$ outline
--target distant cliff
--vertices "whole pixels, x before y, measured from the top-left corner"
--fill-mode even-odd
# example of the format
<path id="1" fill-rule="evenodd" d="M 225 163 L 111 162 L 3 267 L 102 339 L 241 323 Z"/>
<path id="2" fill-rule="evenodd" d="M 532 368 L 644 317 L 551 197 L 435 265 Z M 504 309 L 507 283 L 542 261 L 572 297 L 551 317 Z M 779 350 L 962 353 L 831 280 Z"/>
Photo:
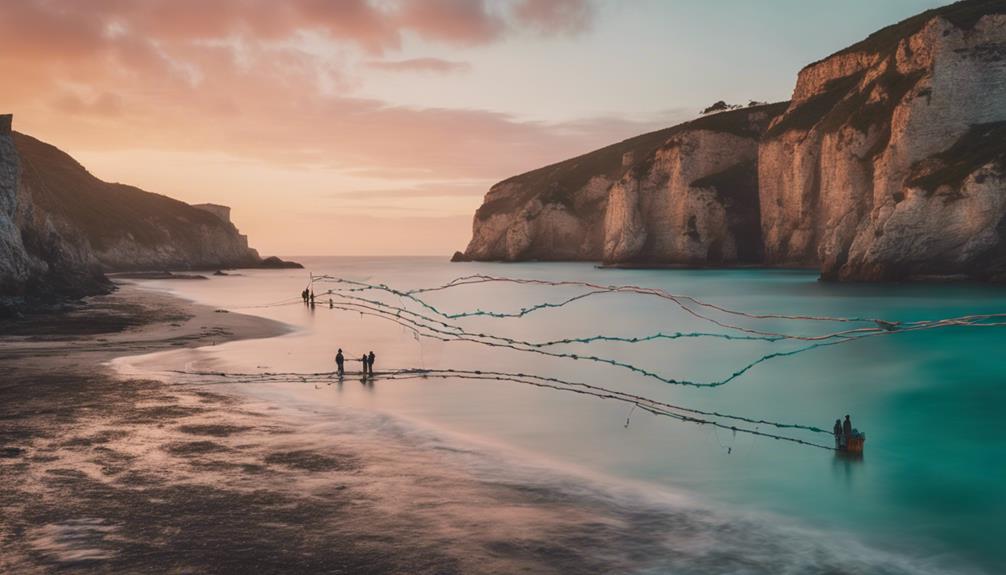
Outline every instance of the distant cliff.
<path id="1" fill-rule="evenodd" d="M 753 107 L 711 115 L 685 124 L 639 136 L 599 150 L 499 182 L 490 190 L 475 217 L 473 238 L 464 255 L 477 260 L 588 260 L 682 262 L 686 263 L 755 261 L 760 258 L 757 183 L 758 139 L 773 118 L 785 109 L 785 103 Z"/>
<path id="2" fill-rule="evenodd" d="M 229 220 L 229 208 L 210 204 L 195 206 L 130 186 L 100 181 L 66 153 L 39 140 L 11 130 L 11 115 L 0 116 L 0 296 L 47 295 L 80 295 L 99 291 L 108 285 L 101 272 L 126 270 L 214 268 L 258 266 L 262 260 Z"/>
<path id="3" fill-rule="evenodd" d="M 461 260 L 597 260 L 612 263 L 673 263 L 693 265 L 732 265 L 742 263 L 819 268 L 824 278 L 846 280 L 886 280 L 955 275 L 984 279 L 1006 279 L 1006 0 L 971 0 L 932 10 L 888 28 L 801 71 L 791 102 L 721 113 L 625 141 L 579 157 L 506 180 L 492 187 L 474 218 L 472 239 Z"/>

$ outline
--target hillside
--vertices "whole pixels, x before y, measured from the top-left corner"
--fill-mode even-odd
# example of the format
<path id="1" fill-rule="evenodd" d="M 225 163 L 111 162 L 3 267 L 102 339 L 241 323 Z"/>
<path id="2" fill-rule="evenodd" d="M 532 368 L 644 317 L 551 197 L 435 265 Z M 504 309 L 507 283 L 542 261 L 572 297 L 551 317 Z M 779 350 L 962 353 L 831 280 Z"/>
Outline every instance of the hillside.
<path id="1" fill-rule="evenodd" d="M 229 219 L 229 208 L 210 204 L 195 206 L 123 184 L 107 183 L 95 177 L 68 154 L 51 145 L 12 130 L 12 115 L 0 115 L 0 300 L 0 305 L 14 303 L 26 297 L 77 296 L 108 289 L 102 272 L 126 270 L 201 269 L 260 266 L 263 261 Z M 269 258 L 267 266 L 281 267 L 293 264 Z"/>

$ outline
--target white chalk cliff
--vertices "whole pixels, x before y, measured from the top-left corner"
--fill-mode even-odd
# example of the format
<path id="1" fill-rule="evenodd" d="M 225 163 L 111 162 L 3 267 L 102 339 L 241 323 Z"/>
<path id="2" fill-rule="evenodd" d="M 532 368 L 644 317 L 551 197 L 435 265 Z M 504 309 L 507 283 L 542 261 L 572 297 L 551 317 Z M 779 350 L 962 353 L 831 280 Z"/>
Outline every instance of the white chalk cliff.
<path id="1" fill-rule="evenodd" d="M 472 241 L 460 260 L 599 260 L 614 263 L 712 265 L 754 264 L 819 268 L 824 278 L 844 280 L 893 280 L 947 275 L 1002 280 L 1006 273 L 1006 0 L 969 0 L 927 12 L 890 27 L 801 71 L 791 102 L 724 112 L 636 138 L 507 180 L 493 187 L 475 217 Z"/>

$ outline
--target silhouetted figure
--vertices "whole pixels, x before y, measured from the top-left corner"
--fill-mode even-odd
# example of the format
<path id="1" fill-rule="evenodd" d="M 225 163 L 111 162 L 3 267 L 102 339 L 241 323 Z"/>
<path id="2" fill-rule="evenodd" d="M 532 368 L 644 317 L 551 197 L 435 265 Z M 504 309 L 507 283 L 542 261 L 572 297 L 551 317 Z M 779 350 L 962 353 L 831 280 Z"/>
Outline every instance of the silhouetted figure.
<path id="1" fill-rule="evenodd" d="M 337 366 L 337 373 L 340 377 L 344 375 L 344 358 L 343 353 L 341 347 L 337 353 L 335 359 Z"/>
<path id="2" fill-rule="evenodd" d="M 368 359 L 366 353 L 364 353 L 361 358 L 361 372 L 365 377 L 368 372 Z"/>
<path id="3" fill-rule="evenodd" d="M 375 359 L 375 355 L 373 351 L 370 351 L 366 358 L 366 367 L 369 374 L 373 376 L 373 367 Z"/>
<path id="4" fill-rule="evenodd" d="M 308 293 L 309 293 L 307 288 L 305 288 L 302 292 L 301 296 L 305 304 L 308 303 Z"/>
<path id="5" fill-rule="evenodd" d="M 315 295 L 313 291 L 313 289 L 311 289 L 310 292 L 310 302 L 312 306 L 315 304 Z"/>
<path id="6" fill-rule="evenodd" d="M 334 305 L 332 298 L 330 298 L 328 303 L 330 309 L 333 309 Z"/>
<path id="7" fill-rule="evenodd" d="M 833 429 L 834 436 L 836 449 L 841 449 L 844 447 L 843 434 L 843 428 L 842 423 L 840 419 L 836 419 Z"/>
<path id="8" fill-rule="evenodd" d="M 853 428 L 851 423 L 850 416 L 847 414 L 843 423 L 843 434 L 846 445 L 847 445 L 849 440 L 852 436 Z"/>

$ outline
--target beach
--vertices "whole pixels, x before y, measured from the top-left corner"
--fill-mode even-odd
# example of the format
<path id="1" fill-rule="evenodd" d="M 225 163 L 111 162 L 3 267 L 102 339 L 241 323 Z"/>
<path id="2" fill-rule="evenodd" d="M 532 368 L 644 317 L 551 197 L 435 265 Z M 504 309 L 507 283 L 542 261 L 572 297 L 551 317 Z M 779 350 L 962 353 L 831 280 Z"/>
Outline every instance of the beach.
<path id="1" fill-rule="evenodd" d="M 870 485 L 890 482 L 874 470 L 896 474 L 906 459 L 855 464 L 775 442 L 738 439 L 697 426 L 667 423 L 607 402 L 508 384 L 383 380 L 379 371 L 401 365 L 455 365 L 460 361 L 507 361 L 511 356 L 448 353 L 450 346 L 423 344 L 397 326 L 300 303 L 261 307 L 297 290 L 299 271 L 256 271 L 202 281 L 144 280 L 57 314 L 30 317 L 0 325 L 0 480 L 6 488 L 0 495 L 0 572 L 43 573 L 58 569 L 86 573 L 196 572 L 211 573 L 665 573 L 980 573 L 984 570 L 917 537 L 897 539 L 884 524 L 857 516 L 861 506 L 848 505 L 847 521 L 869 526 L 886 540 L 871 539 L 819 520 L 810 510 L 870 496 Z M 333 369 L 331 351 L 350 344 L 349 359 L 370 348 L 378 350 L 378 377 L 361 380 L 351 363 L 346 379 L 302 381 L 293 373 L 260 383 L 225 376 L 235 371 L 316 372 Z M 314 264 L 411 282 L 430 282 L 429 274 L 452 274 L 426 261 L 322 261 Z M 814 289 L 816 306 L 820 288 L 797 275 L 736 272 L 747 285 L 744 294 Z M 788 493 L 805 488 L 814 505 L 796 499 L 774 506 L 765 489 Z M 708 272 L 688 272 L 677 281 L 731 284 Z M 570 266 L 564 271 L 572 277 L 604 273 L 639 274 Z M 766 369 L 758 387 L 786 384 Z M 874 442 L 874 452 L 890 444 L 890 429 Z M 808 470 L 799 474 L 774 472 L 785 467 Z M 833 486 L 826 493 L 814 486 L 824 480 Z M 944 301 L 955 292 L 944 289 L 935 294 Z M 540 268 L 524 267 L 521 272 L 532 277 Z M 535 364 L 546 374 L 553 363 Z"/>
<path id="2" fill-rule="evenodd" d="M 284 334 L 288 328 L 270 320 L 225 312 L 126 284 L 113 294 L 92 298 L 78 310 L 6 323 L 0 343 L 0 495 L 0 573 L 44 573 L 56 570 L 91 573 L 195 572 L 208 573 L 391 573 L 598 572 L 618 565 L 630 571 L 647 563 L 636 542 L 624 540 L 632 524 L 658 525 L 668 519 L 656 514 L 599 515 L 575 496 L 542 487 L 476 477 L 433 450 L 361 434 L 353 422 L 315 418 L 226 392 L 159 381 L 119 378 L 104 362 L 116 357 Z M 663 531 L 640 536 L 646 545 L 657 545 Z"/>

